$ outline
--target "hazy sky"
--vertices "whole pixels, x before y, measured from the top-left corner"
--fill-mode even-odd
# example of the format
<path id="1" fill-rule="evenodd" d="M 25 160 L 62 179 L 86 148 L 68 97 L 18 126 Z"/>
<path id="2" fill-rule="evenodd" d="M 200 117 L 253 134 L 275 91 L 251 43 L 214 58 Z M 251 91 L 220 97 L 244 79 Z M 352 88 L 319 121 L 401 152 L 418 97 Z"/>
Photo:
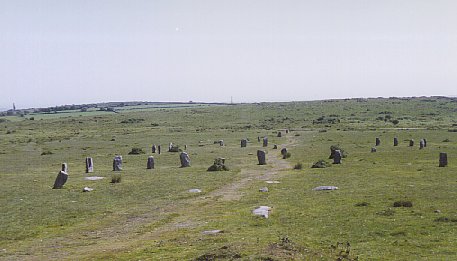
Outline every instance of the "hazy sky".
<path id="1" fill-rule="evenodd" d="M 236 102 L 307 100 L 330 98 L 393 96 L 457 95 L 457 0 L 421 0 L 318 0 L 314 1 L 298 0 L 206 0 L 159 1 L 149 0 L 72 0 L 0 0 L 0 107 L 11 107 L 14 101 L 19 108 L 111 101 L 208 101 L 229 102 L 231 95 Z"/>

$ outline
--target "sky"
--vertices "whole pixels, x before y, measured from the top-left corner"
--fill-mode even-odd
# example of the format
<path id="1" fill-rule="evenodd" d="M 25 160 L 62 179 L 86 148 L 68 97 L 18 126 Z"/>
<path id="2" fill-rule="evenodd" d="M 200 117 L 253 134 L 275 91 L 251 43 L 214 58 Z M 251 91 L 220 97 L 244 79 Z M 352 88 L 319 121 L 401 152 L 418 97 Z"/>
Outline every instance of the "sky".
<path id="1" fill-rule="evenodd" d="M 453 96 L 457 95 L 457 1 L 453 0 L 274 0 L 95 0 L 0 0 L 0 108 L 11 108 L 14 101 L 17 108 L 25 108 L 113 101 L 180 101 L 235 102 L 293 101 L 335 98 L 366 97 Z"/>

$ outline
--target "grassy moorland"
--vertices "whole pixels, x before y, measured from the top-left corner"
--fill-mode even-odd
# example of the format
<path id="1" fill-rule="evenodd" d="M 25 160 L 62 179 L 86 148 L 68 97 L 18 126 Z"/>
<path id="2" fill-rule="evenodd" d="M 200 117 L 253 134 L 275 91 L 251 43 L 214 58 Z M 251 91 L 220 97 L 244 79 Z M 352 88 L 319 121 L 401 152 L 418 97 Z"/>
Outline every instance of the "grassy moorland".
<path id="1" fill-rule="evenodd" d="M 121 108 L 118 113 L 93 111 L 27 115 L 23 117 L 0 117 L 0 259 L 11 260 L 213 260 L 337 260 L 393 260 L 455 260 L 457 256 L 455 241 L 457 234 L 457 100 L 435 97 L 403 99 L 358 99 L 304 102 L 198 106 Z M 330 145 L 339 145 L 347 155 L 342 164 L 319 169 L 310 168 L 315 161 L 328 159 Z M 191 168 L 179 168 L 179 153 L 165 152 L 169 142 L 186 147 L 191 159 Z M 124 160 L 121 183 L 111 184 L 112 160 L 115 155 L 122 155 Z M 51 189 L 62 162 L 69 163 L 69 178 L 63 189 Z M 267 166 L 257 166 L 256 151 L 263 147 L 256 139 L 268 135 Z M 230 171 L 207 172 L 215 157 L 225 157 Z M 253 216 L 252 210 L 259 206 L 271 206 L 272 210 L 268 219 Z M 85 174 L 84 157 L 94 158 L 94 173 Z M 439 152 L 448 152 L 449 166 L 438 168 Z M 155 156 L 156 169 L 146 170 L 146 162 L 148 155 Z M 338 186 L 336 191 L 312 191 L 314 187 L 323 185 Z M 162 144 L 162 155 L 151 154 L 151 144 Z M 286 160 L 280 157 L 281 147 L 286 147 L 292 156 Z M 377 136 L 382 140 L 377 152 L 370 153 Z M 138 155 L 127 154 L 136 146 L 147 153 Z M 410 207 L 393 207 L 396 200 L 411 203 Z M 419 151 L 419 141 L 422 137 L 427 139 L 427 147 Z M 106 177 L 97 181 L 83 180 L 87 175 Z M 240 139 L 248 137 L 248 148 L 240 148 Z M 290 133 L 277 138 L 277 132 L 287 127 Z M 399 146 L 393 147 L 393 137 L 399 137 Z M 85 185 L 95 189 L 90 192 L 81 192 Z M 201 233 L 209 230 L 223 230 L 216 234 Z M 201 189 L 203 193 L 188 193 L 193 188 Z M 259 192 L 260 187 L 269 187 L 269 192 Z M 416 140 L 413 147 L 408 147 L 410 138 Z M 293 169 L 297 163 L 302 163 L 303 169 Z M 279 184 L 267 184 L 266 180 L 276 180 Z M 223 139 L 225 147 L 213 142 Z M 273 144 L 278 144 L 278 150 L 273 149 Z"/>

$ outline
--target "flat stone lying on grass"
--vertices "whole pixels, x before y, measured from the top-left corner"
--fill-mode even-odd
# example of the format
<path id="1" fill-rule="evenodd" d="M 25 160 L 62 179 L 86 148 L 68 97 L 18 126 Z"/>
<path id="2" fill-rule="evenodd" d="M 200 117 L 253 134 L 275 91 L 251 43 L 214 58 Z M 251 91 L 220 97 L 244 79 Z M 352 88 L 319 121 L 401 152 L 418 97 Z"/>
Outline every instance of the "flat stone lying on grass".
<path id="1" fill-rule="evenodd" d="M 202 234 L 207 235 L 212 235 L 221 233 L 225 232 L 222 230 L 206 230 L 208 231 L 203 231 Z"/>
<path id="2" fill-rule="evenodd" d="M 270 190 L 266 187 L 263 187 L 259 189 L 259 192 L 267 192 Z"/>
<path id="3" fill-rule="evenodd" d="M 88 180 L 93 181 L 104 179 L 104 177 L 94 176 L 90 176 L 92 177 L 84 177 L 84 180 Z"/>
<path id="4" fill-rule="evenodd" d="M 277 181 L 264 181 L 268 184 L 278 184 L 281 182 Z"/>
<path id="5" fill-rule="evenodd" d="M 266 218 L 270 217 L 269 216 L 269 212 L 271 211 L 271 207 L 265 206 L 260 206 L 260 207 L 253 210 L 253 214 L 259 216 Z"/>
<path id="6" fill-rule="evenodd" d="M 330 190 L 336 190 L 339 188 L 335 186 L 319 186 L 312 189 L 315 191 Z"/>
<path id="7" fill-rule="evenodd" d="M 88 187 L 84 187 L 83 190 L 83 192 L 90 192 L 94 190 L 93 188 Z"/>
<path id="8" fill-rule="evenodd" d="M 200 193 L 203 191 L 199 189 L 189 189 L 189 191 L 187 192 L 194 193 Z"/>

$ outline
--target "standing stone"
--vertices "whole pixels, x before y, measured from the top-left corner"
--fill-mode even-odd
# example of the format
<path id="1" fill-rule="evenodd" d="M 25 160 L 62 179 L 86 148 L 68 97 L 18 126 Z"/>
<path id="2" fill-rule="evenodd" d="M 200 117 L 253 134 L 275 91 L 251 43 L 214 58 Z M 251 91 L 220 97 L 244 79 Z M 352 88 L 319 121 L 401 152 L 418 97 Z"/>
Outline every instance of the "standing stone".
<path id="1" fill-rule="evenodd" d="M 286 128 L 285 133 L 288 134 L 289 132 L 288 128 L 287 130 Z"/>
<path id="2" fill-rule="evenodd" d="M 181 167 L 190 167 L 190 160 L 189 156 L 186 152 L 182 152 L 180 155 Z"/>
<path id="3" fill-rule="evenodd" d="M 441 152 L 439 158 L 439 167 L 444 167 L 448 165 L 447 157 L 447 153 Z"/>
<path id="4" fill-rule="evenodd" d="M 424 145 L 424 141 L 425 140 L 421 139 L 419 145 L 419 149 L 423 149 L 425 146 Z"/>
<path id="5" fill-rule="evenodd" d="M 121 171 L 122 169 L 122 156 L 115 156 L 113 160 L 113 171 Z"/>
<path id="6" fill-rule="evenodd" d="M 170 142 L 169 145 L 168 150 L 170 153 L 173 147 L 173 143 Z"/>
<path id="7" fill-rule="evenodd" d="M 334 160 L 333 164 L 341 164 L 342 154 L 340 150 L 335 150 L 335 151 L 333 159 Z"/>
<path id="8" fill-rule="evenodd" d="M 281 154 L 284 160 L 285 158 L 286 160 L 287 153 L 287 149 L 286 148 L 282 148 L 281 150 Z"/>
<path id="9" fill-rule="evenodd" d="M 409 146 L 412 147 L 414 146 L 414 139 L 411 139 L 409 142 Z"/>
<path id="10" fill-rule="evenodd" d="M 68 172 L 68 167 L 67 163 L 62 163 L 61 168 L 62 171 L 64 172 Z"/>
<path id="11" fill-rule="evenodd" d="M 282 137 L 282 133 L 280 131 L 277 133 L 277 137 Z"/>
<path id="12" fill-rule="evenodd" d="M 276 144 L 274 144 L 273 149 L 277 149 L 278 148 Z"/>
<path id="13" fill-rule="evenodd" d="M 260 137 L 258 135 L 257 139 L 259 143 L 260 141 Z"/>
<path id="14" fill-rule="evenodd" d="M 92 173 L 93 171 L 93 159 L 90 157 L 86 157 L 85 161 L 86 167 L 86 173 Z"/>
<path id="15" fill-rule="evenodd" d="M 152 153 L 156 153 L 156 146 L 154 143 L 152 146 Z"/>
<path id="16" fill-rule="evenodd" d="M 398 138 L 396 137 L 394 137 L 394 146 L 398 146 Z"/>
<path id="17" fill-rule="evenodd" d="M 376 147 L 372 147 L 371 150 L 372 154 L 373 153 L 377 151 Z"/>
<path id="18" fill-rule="evenodd" d="M 185 150 L 187 150 L 187 143 L 184 147 Z"/>
<path id="19" fill-rule="evenodd" d="M 224 146 L 224 141 L 223 140 L 219 140 L 218 142 L 220 146 Z"/>
<path id="20" fill-rule="evenodd" d="M 424 137 L 423 141 L 424 143 L 424 147 L 427 147 L 427 141 Z"/>
<path id="21" fill-rule="evenodd" d="M 159 144 L 157 148 L 158 149 L 158 153 L 160 156 L 161 152 L 161 145 Z"/>
<path id="22" fill-rule="evenodd" d="M 68 173 L 66 171 L 60 170 L 55 180 L 55 182 L 53 188 L 54 189 L 61 189 L 66 182 L 68 178 Z M 62 166 L 63 168 L 63 163 Z"/>
<path id="23" fill-rule="evenodd" d="M 263 147 L 267 147 L 268 145 L 268 137 L 264 137 L 263 140 Z"/>
<path id="24" fill-rule="evenodd" d="M 247 140 L 246 139 L 242 139 L 241 142 L 241 146 L 242 148 L 247 146 Z"/>
<path id="25" fill-rule="evenodd" d="M 259 165 L 266 165 L 266 155 L 265 151 L 259 150 L 258 149 L 257 154 Z"/>
<path id="26" fill-rule="evenodd" d="M 154 158 L 153 156 L 149 156 L 147 162 L 147 169 L 154 169 Z"/>
<path id="27" fill-rule="evenodd" d="M 378 146 L 380 145 L 380 138 L 378 137 L 376 137 L 376 144 L 375 142 L 376 146 Z"/>

